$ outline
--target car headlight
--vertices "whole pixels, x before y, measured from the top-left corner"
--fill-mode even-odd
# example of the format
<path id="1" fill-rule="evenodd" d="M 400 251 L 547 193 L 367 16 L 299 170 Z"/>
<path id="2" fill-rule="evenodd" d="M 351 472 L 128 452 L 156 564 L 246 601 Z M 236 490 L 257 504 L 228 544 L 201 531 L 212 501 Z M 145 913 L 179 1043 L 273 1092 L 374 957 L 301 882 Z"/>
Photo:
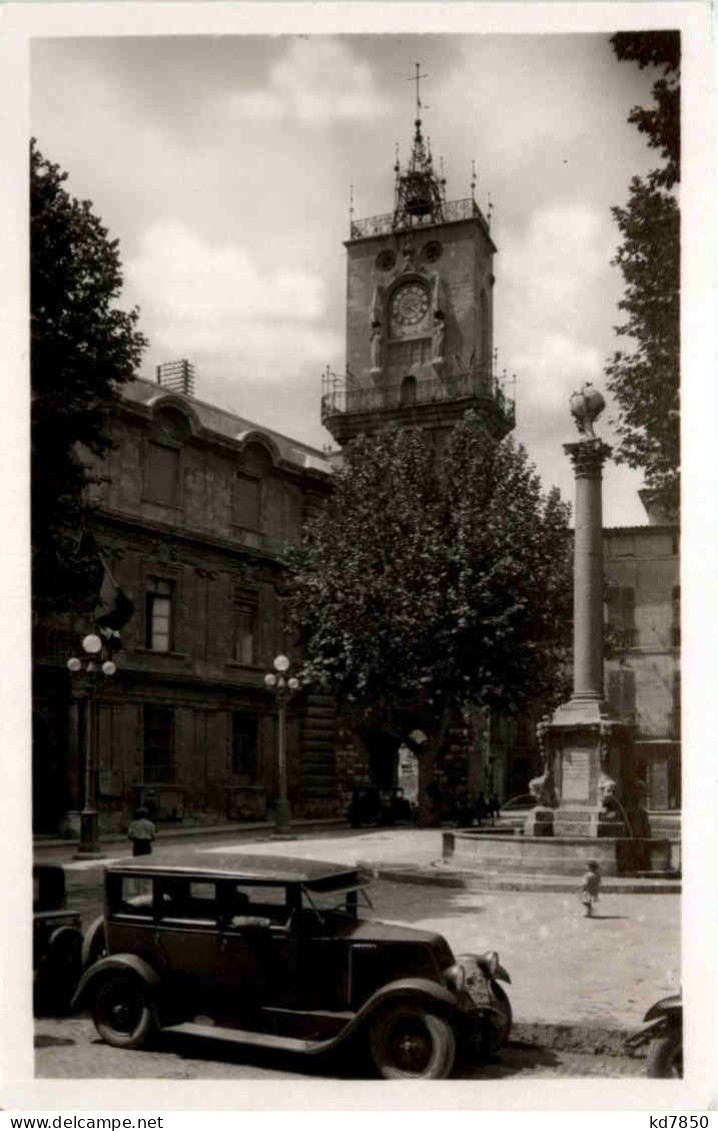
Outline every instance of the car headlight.
<path id="1" fill-rule="evenodd" d="M 490 950 L 478 956 L 478 962 L 481 968 L 490 978 L 495 979 L 499 966 L 499 957 L 496 951 Z"/>
<path id="2" fill-rule="evenodd" d="M 458 994 L 462 992 L 465 986 L 466 978 L 466 972 L 464 966 L 460 963 L 456 963 L 445 971 L 446 984 Z"/>

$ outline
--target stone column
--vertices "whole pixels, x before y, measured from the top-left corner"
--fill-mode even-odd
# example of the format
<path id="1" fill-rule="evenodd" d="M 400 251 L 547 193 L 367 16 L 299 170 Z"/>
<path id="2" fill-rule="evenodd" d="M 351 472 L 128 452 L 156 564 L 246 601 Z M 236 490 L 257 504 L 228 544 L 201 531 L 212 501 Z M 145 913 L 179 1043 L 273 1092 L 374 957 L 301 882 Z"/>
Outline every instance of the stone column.
<path id="1" fill-rule="evenodd" d="M 593 421 L 605 405 L 599 392 L 587 386 L 571 398 L 571 410 L 585 439 L 563 445 L 574 467 L 576 488 L 575 494 L 573 696 L 539 724 L 538 733 L 544 773 L 529 784 L 537 804 L 528 818 L 525 831 L 531 835 L 551 835 L 571 837 L 626 837 L 625 811 L 617 794 L 628 728 L 613 716 L 603 694 L 603 570 L 602 537 L 602 467 L 612 450 L 593 434 Z"/>
<path id="2" fill-rule="evenodd" d="M 573 659 L 574 663 L 573 691 L 572 700 L 603 700 L 603 558 L 602 535 L 602 467 L 612 450 L 597 437 L 563 446 L 570 458 L 575 472 L 574 617 Z"/>

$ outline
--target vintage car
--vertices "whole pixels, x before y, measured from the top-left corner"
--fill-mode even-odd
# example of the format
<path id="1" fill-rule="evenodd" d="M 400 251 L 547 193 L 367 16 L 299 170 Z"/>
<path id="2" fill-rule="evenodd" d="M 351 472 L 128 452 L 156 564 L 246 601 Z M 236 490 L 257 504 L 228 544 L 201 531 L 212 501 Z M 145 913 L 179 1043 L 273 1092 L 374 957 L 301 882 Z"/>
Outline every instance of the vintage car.
<path id="1" fill-rule="evenodd" d="M 36 1011 L 61 1011 L 67 1009 L 77 986 L 81 971 L 81 956 L 83 937 L 79 912 L 66 908 L 66 889 L 64 867 L 57 863 L 42 863 L 33 866 L 33 947 L 34 1003 Z"/>
<path id="2" fill-rule="evenodd" d="M 162 861 L 159 856 L 115 862 L 106 868 L 105 913 L 86 938 L 86 952 L 103 955 L 84 972 L 74 1003 L 89 1007 L 101 1038 L 120 1049 L 141 1047 L 159 1030 L 212 1037 L 307 1054 L 324 1054 L 357 1040 L 368 1050 L 379 1074 L 386 1078 L 442 1078 L 452 1071 L 458 1046 L 490 1055 L 508 1035 L 512 1017 L 508 998 L 495 979 L 510 981 L 495 952 L 455 957 L 442 935 L 360 917 L 359 904 L 371 905 L 365 890 L 367 879 L 357 868 L 303 859 L 195 852 Z"/>

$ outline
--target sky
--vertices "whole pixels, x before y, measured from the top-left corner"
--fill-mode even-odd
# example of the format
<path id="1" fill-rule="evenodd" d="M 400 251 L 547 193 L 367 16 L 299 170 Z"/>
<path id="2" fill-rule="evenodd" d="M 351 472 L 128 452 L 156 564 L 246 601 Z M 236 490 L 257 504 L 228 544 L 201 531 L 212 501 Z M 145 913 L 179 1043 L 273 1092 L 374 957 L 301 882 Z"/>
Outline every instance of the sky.
<path id="1" fill-rule="evenodd" d="M 390 211 L 393 205 L 395 145 L 403 161 L 409 154 L 414 114 L 414 63 L 421 61 L 423 116 L 435 159 L 443 158 L 448 200 L 470 196 L 471 161 L 478 173 L 477 199 L 484 212 L 491 194 L 496 279 L 494 343 L 499 352 L 499 369 L 516 375 L 517 439 L 526 446 L 545 484 L 573 500 L 573 477 L 562 443 L 578 438 L 567 407 L 571 392 L 589 380 L 601 388 L 609 404 L 596 429 L 610 444 L 614 409 L 607 393 L 603 367 L 615 347 L 623 278 L 611 263 L 619 238 L 610 207 L 626 203 L 630 178 L 655 166 L 659 159 L 627 119 L 631 106 L 648 102 L 653 75 L 616 60 L 606 34 L 524 35 L 275 35 L 34 39 L 31 52 L 31 126 L 43 154 L 69 172 L 67 189 L 92 205 L 120 246 L 125 282 L 122 304 L 140 306 L 141 327 L 151 342 L 140 375 L 153 379 L 156 364 L 186 356 L 197 368 L 197 396 L 320 448 L 333 442 L 318 418 L 322 370 L 344 367 L 345 249 L 351 184 L 356 218 Z M 647 522 L 638 494 L 641 475 L 609 462 L 604 473 L 604 525 L 620 526 Z"/>

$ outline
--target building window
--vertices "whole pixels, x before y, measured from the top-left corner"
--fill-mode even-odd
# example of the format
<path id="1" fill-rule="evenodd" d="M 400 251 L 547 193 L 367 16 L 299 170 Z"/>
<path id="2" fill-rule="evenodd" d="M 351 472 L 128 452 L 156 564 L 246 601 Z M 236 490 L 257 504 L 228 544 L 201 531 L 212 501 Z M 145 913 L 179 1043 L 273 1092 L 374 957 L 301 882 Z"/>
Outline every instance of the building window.
<path id="1" fill-rule="evenodd" d="M 259 530 L 261 517 L 261 479 L 256 477 L 238 473 L 234 485 L 233 512 L 233 521 L 236 525 L 253 530 Z"/>
<path id="2" fill-rule="evenodd" d="M 679 647 L 681 643 L 681 587 L 678 585 L 673 587 L 672 592 L 672 611 L 671 642 L 673 647 Z"/>
<path id="3" fill-rule="evenodd" d="M 149 649 L 159 652 L 167 652 L 172 649 L 173 641 L 173 609 L 174 583 L 158 577 L 149 577 L 146 597 L 146 635 L 145 646 Z"/>
<path id="4" fill-rule="evenodd" d="M 611 706 L 618 715 L 623 717 L 634 716 L 636 708 L 636 693 L 635 672 L 629 668 L 619 668 L 608 672 L 608 699 Z"/>
<path id="5" fill-rule="evenodd" d="M 680 671 L 676 671 L 673 676 L 672 697 L 672 737 L 677 741 L 681 741 L 681 675 Z"/>
<path id="6" fill-rule="evenodd" d="M 234 634 L 233 657 L 236 662 L 251 666 L 256 662 L 257 650 L 257 594 L 250 591 L 236 589 L 234 595 Z"/>
<path id="7" fill-rule="evenodd" d="M 480 363 L 483 369 L 488 370 L 490 361 L 490 335 L 489 312 L 489 303 L 486 291 L 482 290 L 480 296 Z"/>
<path id="8" fill-rule="evenodd" d="M 633 587 L 611 586 L 608 590 L 606 600 L 605 617 L 608 634 L 617 649 L 634 647 L 637 641 L 635 618 L 635 591 Z"/>
<path id="9" fill-rule="evenodd" d="M 179 469 L 179 449 L 150 441 L 148 448 L 145 495 L 148 500 L 170 507 L 177 507 L 177 492 Z"/>
<path id="10" fill-rule="evenodd" d="M 432 342 L 430 337 L 425 337 L 401 341 L 388 342 L 386 369 L 390 377 L 397 378 L 422 366 L 430 360 Z"/>
<path id="11" fill-rule="evenodd" d="M 415 377 L 410 375 L 404 378 L 401 385 L 400 402 L 402 406 L 415 405 L 417 397 L 417 385 Z"/>
<path id="12" fill-rule="evenodd" d="M 258 768 L 258 752 L 257 747 L 258 721 L 256 716 L 241 712 L 234 712 L 233 716 L 232 735 L 232 774 L 242 775 L 257 776 Z"/>
<path id="13" fill-rule="evenodd" d="M 173 756 L 174 738 L 174 709 L 162 707 L 147 704 L 144 709 L 143 781 L 147 783 L 171 783 L 174 778 Z"/>

